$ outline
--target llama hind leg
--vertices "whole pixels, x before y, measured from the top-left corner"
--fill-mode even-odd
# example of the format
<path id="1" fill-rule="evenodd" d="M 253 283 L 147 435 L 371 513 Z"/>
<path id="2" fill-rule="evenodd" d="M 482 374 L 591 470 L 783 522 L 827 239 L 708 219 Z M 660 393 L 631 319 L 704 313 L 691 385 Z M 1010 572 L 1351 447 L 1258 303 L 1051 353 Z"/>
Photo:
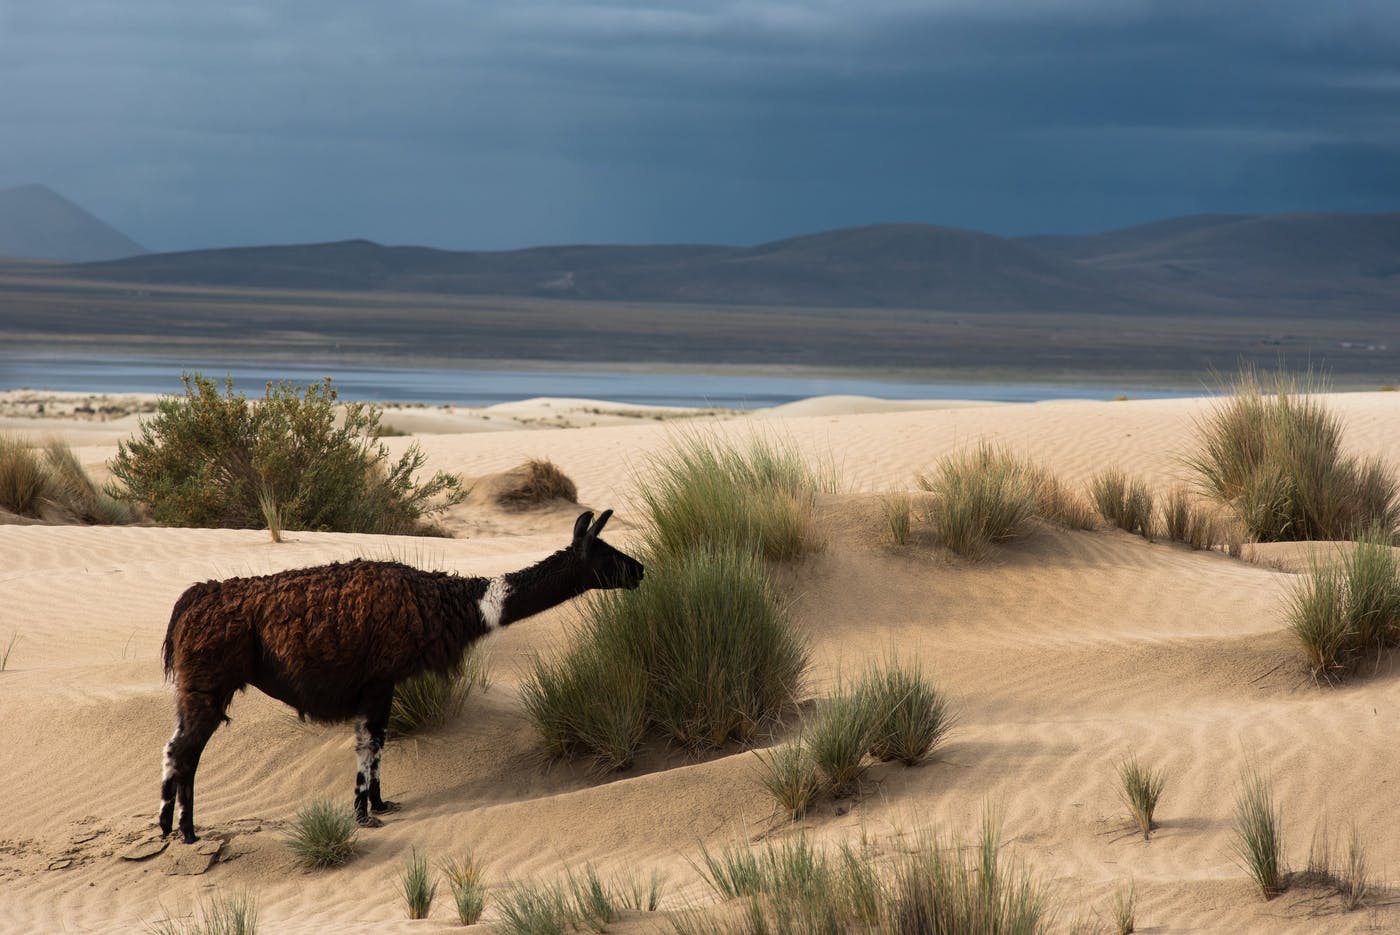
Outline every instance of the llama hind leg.
<path id="1" fill-rule="evenodd" d="M 378 797 L 378 766 L 384 738 L 383 730 L 376 732 L 372 730 L 367 719 L 362 719 L 356 723 L 356 742 L 357 768 L 353 809 L 357 823 L 365 827 L 381 827 L 383 822 L 369 814 L 372 801 L 371 790 Z"/>
<path id="2" fill-rule="evenodd" d="M 372 736 L 377 740 L 369 778 L 369 804 L 372 812 L 378 814 L 392 813 L 401 809 L 397 802 L 384 800 L 381 795 L 380 772 L 381 755 L 387 736 L 387 725 L 392 705 L 392 687 L 379 704 L 377 710 L 373 712 L 367 720 L 367 728 Z"/>
<path id="3" fill-rule="evenodd" d="M 194 832 L 193 809 L 193 789 L 194 779 L 203 750 L 222 718 L 221 712 L 214 709 L 207 699 L 185 696 L 180 699 L 176 732 L 165 747 L 165 762 L 161 788 L 162 801 L 159 822 L 162 835 L 170 834 L 174 820 L 175 805 L 179 806 L 178 829 L 185 844 L 194 843 L 199 839 Z"/>

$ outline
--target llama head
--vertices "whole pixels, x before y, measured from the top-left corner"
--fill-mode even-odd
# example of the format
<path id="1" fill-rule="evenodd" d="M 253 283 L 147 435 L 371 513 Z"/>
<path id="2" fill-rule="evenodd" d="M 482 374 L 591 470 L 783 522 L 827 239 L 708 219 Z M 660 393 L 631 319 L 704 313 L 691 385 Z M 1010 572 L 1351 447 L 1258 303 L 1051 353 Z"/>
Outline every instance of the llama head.
<path id="1" fill-rule="evenodd" d="M 596 587 L 604 589 L 638 588 L 644 576 L 644 567 L 642 563 L 598 538 L 600 533 L 612 514 L 613 510 L 606 510 L 594 520 L 594 513 L 585 511 L 576 521 L 570 552 L 592 571 L 598 583 Z"/>

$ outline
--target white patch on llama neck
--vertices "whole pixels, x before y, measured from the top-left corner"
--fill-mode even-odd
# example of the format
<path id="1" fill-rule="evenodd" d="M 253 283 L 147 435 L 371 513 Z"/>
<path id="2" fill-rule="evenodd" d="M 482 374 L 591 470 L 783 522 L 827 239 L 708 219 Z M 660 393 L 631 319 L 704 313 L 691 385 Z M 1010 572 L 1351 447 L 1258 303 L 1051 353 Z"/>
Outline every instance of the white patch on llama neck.
<path id="1" fill-rule="evenodd" d="M 478 603 L 483 620 L 489 630 L 500 627 L 506 601 L 510 593 L 510 587 L 503 576 L 490 579 L 488 586 L 485 593 Z"/>

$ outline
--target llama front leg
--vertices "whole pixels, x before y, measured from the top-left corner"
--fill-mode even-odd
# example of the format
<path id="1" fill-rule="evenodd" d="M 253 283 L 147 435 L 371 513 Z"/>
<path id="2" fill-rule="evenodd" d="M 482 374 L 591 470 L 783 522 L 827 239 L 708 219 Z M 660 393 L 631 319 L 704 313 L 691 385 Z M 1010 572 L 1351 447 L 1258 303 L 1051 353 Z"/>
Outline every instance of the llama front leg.
<path id="1" fill-rule="evenodd" d="M 353 809 L 355 818 L 358 824 L 365 827 L 381 827 L 383 822 L 369 814 L 371 781 L 377 772 L 382 740 L 378 742 L 370 730 L 366 719 L 362 719 L 356 723 L 355 733 L 356 742 L 357 768 Z"/>
<path id="2" fill-rule="evenodd" d="M 375 814 L 383 814 L 398 811 L 400 806 L 396 802 L 383 800 L 381 792 L 380 767 L 382 753 L 387 737 L 387 725 L 392 704 L 392 686 L 375 699 L 370 711 L 363 723 L 363 728 L 369 739 L 372 752 L 368 764 L 368 809 Z"/>

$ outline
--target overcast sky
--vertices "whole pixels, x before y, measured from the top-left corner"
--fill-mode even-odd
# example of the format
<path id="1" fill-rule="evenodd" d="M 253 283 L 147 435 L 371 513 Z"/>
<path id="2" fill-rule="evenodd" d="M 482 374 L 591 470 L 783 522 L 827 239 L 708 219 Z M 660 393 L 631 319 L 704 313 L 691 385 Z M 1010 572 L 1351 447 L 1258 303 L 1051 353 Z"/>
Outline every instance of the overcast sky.
<path id="1" fill-rule="evenodd" d="M 488 249 L 564 242 L 758 242 L 799 233 L 874 222 L 921 221 L 1007 234 L 1099 230 L 1188 212 L 1400 211 L 1400 3 L 1395 0 L 761 0 L 593 3 L 561 0 L 0 0 L 0 186 L 46 183 L 153 250 L 344 239 Z"/>

